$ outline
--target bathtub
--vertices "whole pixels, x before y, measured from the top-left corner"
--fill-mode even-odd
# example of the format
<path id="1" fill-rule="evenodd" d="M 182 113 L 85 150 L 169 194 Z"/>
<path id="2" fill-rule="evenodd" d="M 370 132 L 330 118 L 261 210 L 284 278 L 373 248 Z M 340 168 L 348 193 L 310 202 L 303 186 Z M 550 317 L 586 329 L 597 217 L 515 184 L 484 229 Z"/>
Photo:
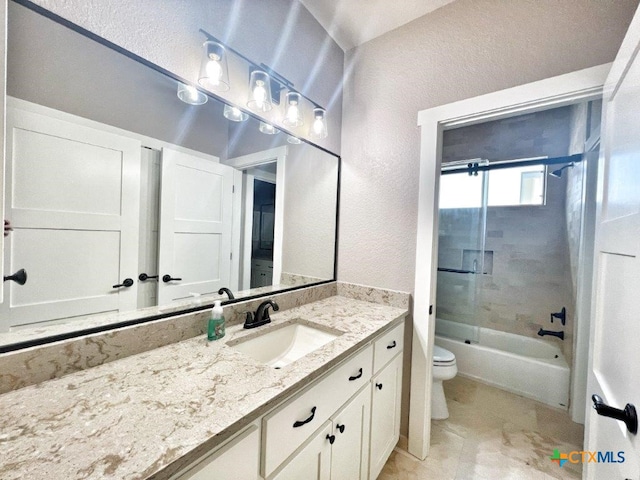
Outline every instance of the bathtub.
<path id="1" fill-rule="evenodd" d="M 570 369 L 559 347 L 545 341 L 514 334 L 483 328 L 472 327 L 448 320 L 437 319 L 435 343 L 455 354 L 459 374 L 528 398 L 533 399 L 551 406 L 566 409 L 569 401 Z"/>

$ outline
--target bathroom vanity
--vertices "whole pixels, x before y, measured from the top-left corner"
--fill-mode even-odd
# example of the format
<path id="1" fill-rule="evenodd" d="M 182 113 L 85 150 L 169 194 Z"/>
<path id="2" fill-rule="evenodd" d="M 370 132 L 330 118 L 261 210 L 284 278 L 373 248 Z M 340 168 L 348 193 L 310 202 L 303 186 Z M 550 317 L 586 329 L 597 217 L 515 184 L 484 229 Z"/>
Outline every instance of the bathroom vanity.
<path id="1" fill-rule="evenodd" d="M 399 433 L 404 319 L 408 310 L 336 295 L 273 314 L 272 323 L 252 331 L 243 329 L 241 324 L 228 326 L 225 339 L 209 343 L 203 335 L 0 395 L 0 429 L 0 477 L 4 479 L 33 478 L 150 478 L 159 479 L 240 478 L 292 479 L 299 478 L 376 478 L 398 440 Z M 300 324 L 338 334 L 335 339 L 280 368 L 274 368 L 234 348 L 237 344 L 292 324 Z"/>

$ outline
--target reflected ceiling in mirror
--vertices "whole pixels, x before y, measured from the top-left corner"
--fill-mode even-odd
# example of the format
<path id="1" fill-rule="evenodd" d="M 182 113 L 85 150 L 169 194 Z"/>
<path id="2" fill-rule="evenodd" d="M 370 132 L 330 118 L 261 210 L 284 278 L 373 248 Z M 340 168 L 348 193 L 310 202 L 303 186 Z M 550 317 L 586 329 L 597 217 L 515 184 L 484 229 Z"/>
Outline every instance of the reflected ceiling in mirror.
<path id="1" fill-rule="evenodd" d="M 30 277 L 24 287 L 10 281 L 4 284 L 5 301 L 0 308 L 0 349 L 52 340 L 54 335 L 71 336 L 205 307 L 226 296 L 217 294 L 221 287 L 229 288 L 238 300 L 334 279 L 339 157 L 309 143 L 292 144 L 286 140 L 292 132 L 264 135 L 255 116 L 239 123 L 224 117 L 225 104 L 211 95 L 205 104 L 190 105 L 180 100 L 178 80 L 86 36 L 28 7 L 9 1 L 7 65 L 7 140 L 5 214 L 14 228 L 5 243 L 5 275 L 24 267 Z"/>

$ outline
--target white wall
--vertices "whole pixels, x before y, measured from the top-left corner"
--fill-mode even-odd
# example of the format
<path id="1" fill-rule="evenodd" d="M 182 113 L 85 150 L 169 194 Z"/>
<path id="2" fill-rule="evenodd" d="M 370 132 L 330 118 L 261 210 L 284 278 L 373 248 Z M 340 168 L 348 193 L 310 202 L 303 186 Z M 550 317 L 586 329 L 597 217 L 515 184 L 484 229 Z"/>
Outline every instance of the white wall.
<path id="1" fill-rule="evenodd" d="M 336 206 L 337 200 L 336 189 L 338 169 L 337 158 L 308 145 L 289 145 L 286 162 L 284 226 L 282 271 L 302 276 L 329 279 L 333 278 L 334 262 L 334 243 L 336 224 Z"/>
<path id="2" fill-rule="evenodd" d="M 343 61 L 344 53 L 306 9 L 296 0 L 246 0 L 240 1 L 218 0 L 191 0 L 187 2 L 179 0 L 108 0 L 34 0 L 37 4 L 186 79 L 196 80 L 200 63 L 200 46 L 205 39 L 200 28 L 217 37 L 255 62 L 266 64 L 293 82 L 296 88 L 327 109 L 329 137 L 319 143 L 329 150 L 340 153 Z M 245 105 L 248 78 L 238 78 L 224 97 L 238 104 Z M 273 111 L 269 115 L 275 119 L 280 112 Z M 306 128 L 298 133 L 305 134 Z"/>
<path id="3" fill-rule="evenodd" d="M 420 132 L 416 125 L 418 111 L 459 100 L 612 61 L 638 2 L 634 0 L 607 1 L 585 0 L 539 0 L 525 1 L 459 0 L 346 53 L 342 157 L 343 159 L 338 278 L 342 281 L 408 291 L 413 291 L 416 232 Z"/>

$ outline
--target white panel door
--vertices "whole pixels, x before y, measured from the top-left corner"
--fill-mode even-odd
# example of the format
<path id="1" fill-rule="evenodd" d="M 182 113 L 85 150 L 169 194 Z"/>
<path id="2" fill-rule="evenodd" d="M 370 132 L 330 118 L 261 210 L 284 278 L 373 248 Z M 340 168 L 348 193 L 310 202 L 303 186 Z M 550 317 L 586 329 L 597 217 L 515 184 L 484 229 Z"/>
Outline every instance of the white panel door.
<path id="1" fill-rule="evenodd" d="M 159 306 L 195 294 L 205 294 L 217 292 L 220 287 L 228 287 L 230 283 L 234 168 L 168 148 L 163 148 L 162 156 L 161 205 L 159 255 Z"/>
<path id="2" fill-rule="evenodd" d="M 599 396 L 606 405 L 623 410 L 628 403 L 640 409 L 640 350 L 637 343 L 640 338 L 640 311 L 637 300 L 640 289 L 640 62 L 637 55 L 640 48 L 640 16 L 636 13 L 606 82 L 603 103 L 603 126 L 598 188 L 598 217 L 596 225 L 596 257 L 594 277 L 594 303 L 591 336 L 588 394 Z M 591 479 L 640 479 L 640 440 L 623 422 L 599 415 L 590 407 L 586 417 L 586 450 L 600 453 L 585 465 L 585 477 Z"/>
<path id="3" fill-rule="evenodd" d="M 304 444 L 299 451 L 295 453 L 285 465 L 271 480 L 330 480 L 331 459 L 332 449 L 329 438 L 331 434 L 331 422 L 327 421 L 316 433 L 313 437 Z"/>
<path id="4" fill-rule="evenodd" d="M 85 126 L 12 107 L 7 109 L 7 151 L 5 192 L 6 216 L 11 222 L 14 230 L 6 240 L 5 257 L 5 276 L 22 268 L 27 271 L 29 281 L 23 286 L 5 281 L 2 317 L 4 327 L 101 312 L 136 309 L 136 269 L 137 271 L 140 164 L 140 142 Z M 134 280 L 131 287 L 114 287 L 128 277 Z"/>

